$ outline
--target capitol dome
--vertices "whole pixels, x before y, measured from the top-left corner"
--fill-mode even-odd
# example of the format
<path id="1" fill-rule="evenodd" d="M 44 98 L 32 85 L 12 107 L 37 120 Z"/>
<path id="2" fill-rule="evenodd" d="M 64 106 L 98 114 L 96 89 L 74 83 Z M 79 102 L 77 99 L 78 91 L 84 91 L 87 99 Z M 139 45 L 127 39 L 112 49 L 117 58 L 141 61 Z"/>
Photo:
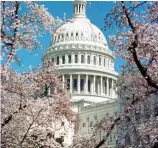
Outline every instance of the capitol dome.
<path id="1" fill-rule="evenodd" d="M 75 16 L 67 22 L 56 30 L 56 35 L 54 37 L 54 43 L 62 42 L 67 41 L 81 41 L 85 42 L 85 41 L 90 44 L 95 44 L 97 43 L 103 46 L 107 46 L 107 43 L 105 38 L 103 34 L 99 28 L 98 28 L 94 25 L 86 18 L 80 18 L 79 16 Z M 64 39 L 65 37 L 65 41 Z"/>
<path id="2" fill-rule="evenodd" d="M 72 95 L 72 102 L 77 102 L 83 100 L 89 102 L 100 102 L 109 100 L 114 99 L 116 95 L 114 86 L 117 79 L 118 73 L 114 69 L 114 64 L 115 58 L 113 52 L 109 49 L 105 38 L 103 34 L 99 28 L 92 24 L 86 16 L 86 2 L 83 0 L 76 0 L 73 2 L 74 8 L 74 13 L 71 19 L 59 27 L 54 33 L 51 46 L 48 48 L 45 54 L 42 59 L 44 64 L 48 61 L 52 61 L 55 63 L 58 70 L 62 78 L 62 80 L 67 82 L 68 86 L 67 86 L 70 91 Z"/>

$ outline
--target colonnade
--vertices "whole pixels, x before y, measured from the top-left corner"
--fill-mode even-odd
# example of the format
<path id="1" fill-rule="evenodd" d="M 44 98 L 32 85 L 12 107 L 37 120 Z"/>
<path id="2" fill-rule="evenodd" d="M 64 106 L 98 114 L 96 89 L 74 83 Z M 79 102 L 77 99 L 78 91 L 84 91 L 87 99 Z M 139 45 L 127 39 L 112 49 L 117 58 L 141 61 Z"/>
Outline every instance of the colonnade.
<path id="1" fill-rule="evenodd" d="M 104 95 L 110 97 L 115 97 L 115 90 L 114 85 L 115 81 L 114 79 L 102 76 L 93 75 L 83 74 L 72 74 L 68 75 L 62 75 L 62 81 L 64 82 L 66 81 L 68 86 L 67 86 L 71 93 L 85 94 L 100 95 Z"/>
<path id="2" fill-rule="evenodd" d="M 62 54 L 55 57 L 57 58 L 52 58 L 52 61 L 56 63 L 57 65 L 70 64 L 76 64 L 74 63 L 81 64 L 87 64 L 94 65 L 98 66 L 105 67 L 112 69 L 114 68 L 114 59 L 113 61 L 110 57 L 98 54 L 88 53 L 71 53 L 69 54 Z"/>

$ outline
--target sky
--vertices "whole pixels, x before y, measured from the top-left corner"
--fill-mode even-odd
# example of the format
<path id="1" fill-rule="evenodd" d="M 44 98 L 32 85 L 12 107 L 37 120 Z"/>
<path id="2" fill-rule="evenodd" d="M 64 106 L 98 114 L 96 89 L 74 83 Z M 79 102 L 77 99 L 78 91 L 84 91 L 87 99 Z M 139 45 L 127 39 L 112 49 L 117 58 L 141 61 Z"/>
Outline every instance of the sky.
<path id="1" fill-rule="evenodd" d="M 46 33 L 44 36 L 39 38 L 39 42 L 40 40 L 42 47 L 43 45 L 42 49 L 29 53 L 25 52 L 22 50 L 17 54 L 20 56 L 22 63 L 21 67 L 14 63 L 11 67 L 20 73 L 24 71 L 28 71 L 31 68 L 36 68 L 37 66 L 42 64 L 42 63 L 41 59 L 47 49 L 50 45 L 51 41 L 51 37 L 49 33 Z M 100 1 L 94 1 L 92 2 L 87 2 L 86 13 L 87 16 L 94 25 L 95 25 L 100 29 L 102 29 L 104 26 L 104 15 L 111 11 L 109 10 L 114 7 L 115 3 L 111 1 L 110 2 Z M 48 12 L 52 14 L 54 18 L 58 17 L 62 19 L 63 19 L 64 15 L 65 12 L 66 14 L 66 19 L 68 19 L 72 17 L 73 13 L 73 8 L 72 1 L 39 1 L 41 2 L 36 2 L 41 5 L 45 5 L 46 8 L 48 8 Z M 106 30 L 107 31 L 102 30 L 103 33 L 108 41 L 109 41 L 109 35 L 115 34 L 115 32 L 117 28 L 115 27 L 111 28 Z M 120 58 L 116 56 L 115 67 L 116 71 L 120 72 L 121 70 L 121 65 L 124 64 L 124 61 Z"/>

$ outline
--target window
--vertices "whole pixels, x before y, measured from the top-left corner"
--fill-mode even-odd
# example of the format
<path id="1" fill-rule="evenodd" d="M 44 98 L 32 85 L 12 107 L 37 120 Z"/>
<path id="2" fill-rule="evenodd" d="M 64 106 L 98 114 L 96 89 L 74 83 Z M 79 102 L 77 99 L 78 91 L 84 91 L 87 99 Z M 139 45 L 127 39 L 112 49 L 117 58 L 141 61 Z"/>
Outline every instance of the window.
<path id="1" fill-rule="evenodd" d="M 84 79 L 80 79 L 80 85 L 81 91 L 84 91 Z"/>
<path id="2" fill-rule="evenodd" d="M 81 63 L 84 63 L 84 55 L 81 55 Z"/>
<path id="3" fill-rule="evenodd" d="M 63 123 L 62 121 L 61 126 L 64 126 L 64 122 Z"/>
<path id="4" fill-rule="evenodd" d="M 73 86 L 74 90 L 77 90 L 77 79 L 74 79 L 73 82 Z"/>
<path id="5" fill-rule="evenodd" d="M 104 57 L 104 68 L 106 66 L 106 62 Z"/>
<path id="6" fill-rule="evenodd" d="M 101 57 L 99 57 L 99 66 L 101 66 Z"/>
<path id="7" fill-rule="evenodd" d="M 70 79 L 67 79 L 67 89 L 70 89 Z"/>
<path id="8" fill-rule="evenodd" d="M 71 55 L 69 55 L 68 58 L 68 63 L 71 63 Z"/>
<path id="9" fill-rule="evenodd" d="M 73 33 L 71 33 L 71 36 L 73 36 Z"/>
<path id="10" fill-rule="evenodd" d="M 79 14 L 81 11 L 81 5 L 79 5 Z"/>
<path id="11" fill-rule="evenodd" d="M 86 123 L 83 123 L 83 127 L 87 126 L 86 125 Z"/>
<path id="12" fill-rule="evenodd" d="M 59 55 L 57 58 L 57 65 L 59 65 Z"/>
<path id="13" fill-rule="evenodd" d="M 75 55 L 75 63 L 78 63 L 78 57 L 79 56 Z"/>
<path id="14" fill-rule="evenodd" d="M 65 64 L 65 56 L 63 56 L 62 59 L 62 64 Z"/>
<path id="15" fill-rule="evenodd" d="M 96 56 L 94 56 L 93 59 L 93 64 L 96 65 Z"/>
<path id="16" fill-rule="evenodd" d="M 108 58 L 107 65 L 109 69 L 109 60 Z"/>
<path id="17" fill-rule="evenodd" d="M 66 36 L 68 36 L 68 33 L 66 33 Z"/>
<path id="18" fill-rule="evenodd" d="M 90 82 L 91 82 L 89 78 L 88 80 L 88 92 L 90 92 Z"/>
<path id="19" fill-rule="evenodd" d="M 78 32 L 76 32 L 76 36 L 78 36 Z"/>
<path id="20" fill-rule="evenodd" d="M 54 62 L 54 58 L 52 58 L 52 62 Z"/>
<path id="21" fill-rule="evenodd" d="M 90 64 L 90 55 L 88 55 L 87 58 L 87 63 Z"/>
<path id="22" fill-rule="evenodd" d="M 81 31 L 81 36 L 83 36 L 83 33 Z"/>

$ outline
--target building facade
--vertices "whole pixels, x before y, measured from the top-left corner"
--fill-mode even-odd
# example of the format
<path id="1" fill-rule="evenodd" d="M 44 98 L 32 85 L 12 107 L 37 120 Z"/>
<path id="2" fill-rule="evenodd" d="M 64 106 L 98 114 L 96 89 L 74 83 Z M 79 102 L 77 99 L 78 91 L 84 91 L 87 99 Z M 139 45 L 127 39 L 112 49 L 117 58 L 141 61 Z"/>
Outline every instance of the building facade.
<path id="1" fill-rule="evenodd" d="M 109 49 L 105 38 L 101 30 L 91 23 L 89 19 L 86 16 L 86 2 L 83 0 L 74 0 L 73 3 L 74 9 L 74 13 L 71 19 L 59 27 L 54 34 L 52 44 L 46 52 L 42 59 L 44 63 L 48 61 L 52 61 L 55 63 L 58 70 L 62 78 L 62 82 L 67 82 L 67 87 L 71 93 L 72 97 L 72 102 L 74 110 L 78 112 L 82 123 L 80 123 L 81 126 L 79 131 L 82 134 L 89 131 L 89 127 L 87 126 L 82 129 L 83 122 L 87 118 L 96 115 L 96 111 L 98 116 L 104 116 L 109 111 L 111 115 L 115 112 L 115 108 L 116 90 L 114 86 L 117 80 L 118 73 L 114 70 L 114 64 L 115 58 L 113 52 Z M 101 105 L 103 101 L 104 107 L 102 105 Z"/>

